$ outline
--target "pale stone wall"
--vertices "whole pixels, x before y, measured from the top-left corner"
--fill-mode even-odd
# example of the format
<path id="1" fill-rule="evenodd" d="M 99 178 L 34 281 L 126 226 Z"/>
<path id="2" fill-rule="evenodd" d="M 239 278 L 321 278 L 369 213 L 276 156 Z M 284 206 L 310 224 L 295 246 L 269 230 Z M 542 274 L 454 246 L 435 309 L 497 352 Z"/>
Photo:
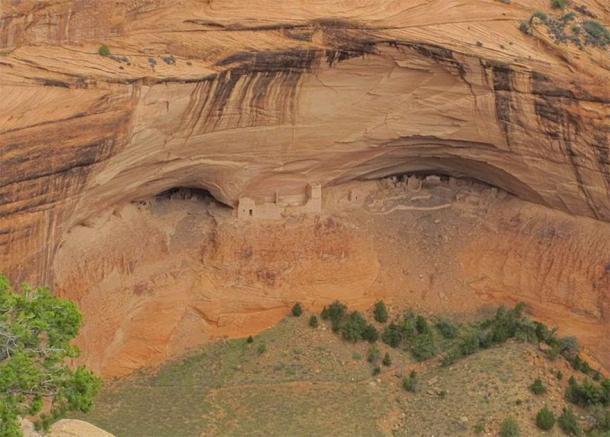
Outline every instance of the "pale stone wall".
<path id="1" fill-rule="evenodd" d="M 283 212 L 299 214 L 320 214 L 322 207 L 321 184 L 307 184 L 305 192 L 305 203 L 295 206 L 290 203 L 294 201 L 296 195 L 281 196 L 276 192 L 274 202 L 265 202 L 258 204 L 251 198 L 245 197 L 239 199 L 236 214 L 238 219 L 259 219 L 274 220 L 281 219 Z"/>

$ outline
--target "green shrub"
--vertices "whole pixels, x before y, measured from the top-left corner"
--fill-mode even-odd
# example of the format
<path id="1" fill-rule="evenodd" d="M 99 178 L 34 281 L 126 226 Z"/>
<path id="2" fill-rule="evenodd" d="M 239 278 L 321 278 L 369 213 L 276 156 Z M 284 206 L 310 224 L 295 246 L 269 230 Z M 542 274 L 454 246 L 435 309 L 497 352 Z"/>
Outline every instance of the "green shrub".
<path id="1" fill-rule="evenodd" d="M 423 316 L 419 315 L 416 318 L 415 322 L 415 326 L 418 334 L 430 334 L 431 331 L 429 325 L 427 321 Z"/>
<path id="2" fill-rule="evenodd" d="M 536 418 L 536 425 L 542 430 L 548 431 L 548 430 L 552 429 L 554 425 L 556 420 L 554 415 L 552 411 L 545 406 L 537 413 Z"/>
<path id="3" fill-rule="evenodd" d="M 400 323 L 400 333 L 403 340 L 408 340 L 414 337 L 418 334 L 417 325 L 417 317 L 413 312 L 409 312 L 404 314 L 402 319 Z"/>
<path id="4" fill-rule="evenodd" d="M 576 18 L 576 14 L 573 12 L 569 12 L 561 17 L 561 20 L 565 22 L 569 22 L 574 20 Z"/>
<path id="5" fill-rule="evenodd" d="M 511 417 L 507 417 L 502 423 L 500 429 L 500 434 L 499 432 L 500 437 L 516 437 L 520 435 L 520 431 L 519 426 L 516 420 Z"/>
<path id="6" fill-rule="evenodd" d="M 387 367 L 391 366 L 392 362 L 390 355 L 386 352 L 382 361 L 382 364 Z"/>
<path id="7" fill-rule="evenodd" d="M 603 47 L 607 46 L 610 42 L 610 33 L 601 23 L 592 20 L 588 20 L 583 22 L 582 26 L 586 33 L 586 43 L 596 46 Z"/>
<path id="8" fill-rule="evenodd" d="M 375 376 L 379 374 L 380 374 L 381 370 L 382 369 L 378 366 L 375 366 L 372 371 L 372 375 Z"/>
<path id="9" fill-rule="evenodd" d="M 381 353 L 379 349 L 375 346 L 374 345 L 369 347 L 367 354 L 367 360 L 368 362 L 373 364 L 377 362 L 378 362 L 381 357 Z"/>
<path id="10" fill-rule="evenodd" d="M 267 351 L 267 348 L 265 343 L 261 343 L 258 347 L 257 350 L 258 354 L 261 355 Z"/>
<path id="11" fill-rule="evenodd" d="M 535 321 L 533 323 L 535 327 L 535 333 L 538 341 L 541 342 L 546 342 L 550 339 L 553 334 L 554 336 L 554 331 L 550 331 L 546 325 L 542 323 Z"/>
<path id="12" fill-rule="evenodd" d="M 108 46 L 104 44 L 98 48 L 98 54 L 102 56 L 106 57 L 111 55 L 111 52 Z"/>
<path id="13" fill-rule="evenodd" d="M 548 17 L 544 12 L 540 11 L 535 11 L 532 15 L 530 19 L 530 23 L 531 22 L 533 18 L 537 18 L 544 23 L 547 23 L 548 19 Z"/>
<path id="14" fill-rule="evenodd" d="M 379 337 L 379 334 L 376 328 L 371 324 L 367 324 L 362 333 L 362 339 L 367 341 L 371 343 L 373 343 L 377 341 Z"/>
<path id="15" fill-rule="evenodd" d="M 516 319 L 513 312 L 506 309 L 506 308 L 502 306 L 497 310 L 495 318 L 491 320 L 490 324 L 491 332 L 491 338 L 493 343 L 502 343 L 513 337 L 516 332 Z"/>
<path id="16" fill-rule="evenodd" d="M 414 358 L 418 361 L 423 361 L 428 359 L 432 357 L 436 354 L 436 349 L 432 335 L 428 333 L 429 334 L 421 334 L 416 337 L 411 348 L 411 352 Z"/>
<path id="17" fill-rule="evenodd" d="M 249 343 L 253 343 L 254 341 L 254 340 L 253 336 L 248 336 L 246 342 Z"/>
<path id="18" fill-rule="evenodd" d="M 311 315 L 309 319 L 309 326 L 312 328 L 316 328 L 320 325 L 319 324 L 317 316 L 313 315 Z"/>
<path id="19" fill-rule="evenodd" d="M 397 348 L 402 341 L 402 336 L 400 327 L 393 322 L 386 326 L 381 336 L 382 341 L 387 344 L 393 348 Z"/>
<path id="20" fill-rule="evenodd" d="M 388 312 L 385 303 L 381 300 L 375 304 L 373 314 L 374 312 L 374 317 L 377 322 L 382 323 L 386 323 L 388 319 Z"/>
<path id="21" fill-rule="evenodd" d="M 28 416 L 39 427 L 45 430 L 54 422 L 70 411 L 88 412 L 92 406 L 93 399 L 101 386 L 101 380 L 83 366 L 74 366 L 70 364 L 80 353 L 71 341 L 77 336 L 82 324 L 82 317 L 75 303 L 55 297 L 48 288 L 31 288 L 23 284 L 19 290 L 13 290 L 7 278 L 0 273 L 0 436 L 21 436 L 19 417 Z"/>
<path id="22" fill-rule="evenodd" d="M 551 0 L 551 4 L 552 8 L 557 9 L 564 9 L 567 5 L 567 0 Z"/>
<path id="23" fill-rule="evenodd" d="M 339 331 L 342 321 L 346 314 L 347 310 L 347 306 L 338 301 L 334 301 L 328 308 L 325 306 L 321 313 L 321 318 L 324 320 L 330 320 L 332 329 L 335 332 Z"/>
<path id="24" fill-rule="evenodd" d="M 568 407 L 564 408 L 562 413 L 557 420 L 559 427 L 563 430 L 565 434 L 575 436 L 579 436 L 582 432 L 581 428 L 573 411 Z"/>
<path id="25" fill-rule="evenodd" d="M 559 340 L 559 346 L 560 352 L 562 356 L 569 360 L 575 360 L 578 355 L 580 348 L 578 341 L 575 337 L 564 337 Z"/>
<path id="26" fill-rule="evenodd" d="M 348 341 L 355 342 L 364 339 L 364 333 L 367 327 L 367 323 L 361 313 L 357 311 L 352 311 L 349 315 L 345 320 L 341 327 L 341 333 L 343 338 Z"/>
<path id="27" fill-rule="evenodd" d="M 580 385 L 574 378 L 570 378 L 568 386 L 565 395 L 566 400 L 577 405 L 584 407 L 595 405 L 610 405 L 610 380 L 605 380 L 598 384 L 594 383 L 589 380 L 585 380 Z"/>
<path id="28" fill-rule="evenodd" d="M 536 378 L 533 383 L 529 386 L 531 392 L 536 395 L 541 395 L 545 394 L 547 390 L 542 381 L 540 378 Z"/>
<path id="29" fill-rule="evenodd" d="M 436 323 L 437 328 L 444 338 L 449 339 L 453 339 L 457 336 L 458 330 L 456 325 L 446 320 L 441 320 Z"/>
<path id="30" fill-rule="evenodd" d="M 562 374 L 561 370 L 557 370 L 555 374 L 556 377 L 558 381 L 561 381 L 563 378 L 563 372 Z"/>
<path id="31" fill-rule="evenodd" d="M 417 388 L 417 375 L 415 371 L 413 370 L 408 377 L 403 378 L 403 389 L 409 392 L 415 392 Z"/>
<path id="32" fill-rule="evenodd" d="M 340 319 L 346 314 L 347 310 L 347 306 L 337 300 L 327 307 L 324 307 L 321 313 L 321 318 L 324 320 L 333 320 Z"/>
<path id="33" fill-rule="evenodd" d="M 459 350 L 461 356 L 467 356 L 473 354 L 479 350 L 480 342 L 479 336 L 480 336 L 478 332 L 474 332 L 468 334 L 463 337 L 459 343 Z"/>
<path id="34" fill-rule="evenodd" d="M 295 303 L 291 311 L 293 316 L 295 317 L 299 317 L 301 316 L 303 311 L 300 303 Z"/>

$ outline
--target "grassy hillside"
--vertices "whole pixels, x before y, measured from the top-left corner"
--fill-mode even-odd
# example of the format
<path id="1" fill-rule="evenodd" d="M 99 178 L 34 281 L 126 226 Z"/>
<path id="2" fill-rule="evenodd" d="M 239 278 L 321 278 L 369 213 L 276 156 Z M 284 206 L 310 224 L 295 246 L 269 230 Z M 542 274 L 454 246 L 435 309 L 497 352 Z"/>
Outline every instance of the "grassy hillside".
<path id="1" fill-rule="evenodd" d="M 351 343 L 343 340 L 324 323 L 317 328 L 308 327 L 308 313 L 300 317 L 289 317 L 275 327 L 255 337 L 251 343 L 244 339 L 225 341 L 210 345 L 180 361 L 169 363 L 151 374 L 141 374 L 107 387 L 99 398 L 93 412 L 82 418 L 119 436 L 277 435 L 281 436 L 332 435 L 338 436 L 371 435 L 441 436 L 498 433 L 502 421 L 509 417 L 516 419 L 523 435 L 540 435 L 535 423 L 536 414 L 545 404 L 558 415 L 566 402 L 563 395 L 573 370 L 563 358 L 551 360 L 533 344 L 511 340 L 460 359 L 450 366 L 441 366 L 437 358 L 417 363 L 408 351 L 392 348 L 377 341 L 381 357 L 388 352 L 392 362 L 388 367 L 379 362 L 380 374 L 373 375 L 376 366 L 367 361 L 369 342 Z M 404 390 L 403 379 L 414 369 L 417 373 L 413 391 Z M 548 391 L 542 395 L 533 394 L 529 386 L 539 377 Z M 562 435 L 556 425 L 547 435 Z"/>

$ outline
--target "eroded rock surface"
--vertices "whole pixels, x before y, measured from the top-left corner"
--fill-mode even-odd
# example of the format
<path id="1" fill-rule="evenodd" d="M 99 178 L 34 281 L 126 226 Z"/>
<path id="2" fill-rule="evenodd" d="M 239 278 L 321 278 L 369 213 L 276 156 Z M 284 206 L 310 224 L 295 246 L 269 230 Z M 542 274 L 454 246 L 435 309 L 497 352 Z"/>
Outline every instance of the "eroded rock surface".
<path id="1" fill-rule="evenodd" d="M 409 172 L 436 173 L 476 179 L 516 196 L 491 213 L 490 226 L 469 229 L 471 237 L 451 254 L 465 263 L 453 277 L 471 280 L 478 300 L 524 298 L 554 311 L 545 313 L 553 323 L 576 310 L 588 335 L 598 338 L 591 328 L 607 332 L 610 197 L 608 52 L 599 48 L 557 44 L 541 29 L 528 36 L 518 31 L 518 23 L 548 5 L 542 1 L 489 2 L 358 0 L 279 2 L 268 0 L 148 0 L 126 1 L 26 1 L 0 0 L 0 268 L 15 279 L 51 284 L 86 307 L 87 359 L 109 374 L 122 374 L 141 365 L 156 363 L 212 335 L 230 335 L 260 328 L 280 317 L 289 301 L 342 298 L 364 303 L 374 295 L 402 296 L 405 285 L 376 286 L 395 261 L 384 258 L 376 240 L 361 235 L 367 228 L 330 215 L 297 223 L 240 226 L 202 213 L 201 220 L 188 221 L 189 205 L 159 216 L 159 204 L 135 205 L 176 186 L 206 189 L 223 204 L 233 207 L 241 196 L 268 202 L 278 195 L 299 196 L 309 182 L 325 186 Z M 610 11 L 605 1 L 581 1 L 604 23 Z M 434 250 L 434 259 L 448 261 L 449 254 Z M 100 45 L 107 44 L 112 56 L 98 55 Z M 434 241 L 435 229 L 420 241 Z"/>

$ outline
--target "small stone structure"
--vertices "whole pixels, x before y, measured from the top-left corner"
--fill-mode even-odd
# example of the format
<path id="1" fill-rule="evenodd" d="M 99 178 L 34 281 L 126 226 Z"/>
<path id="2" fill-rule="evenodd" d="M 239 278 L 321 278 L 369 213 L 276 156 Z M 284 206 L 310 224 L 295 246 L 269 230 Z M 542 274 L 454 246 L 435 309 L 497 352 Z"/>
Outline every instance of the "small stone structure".
<path id="1" fill-rule="evenodd" d="M 251 219 L 276 220 L 281 219 L 284 212 L 299 214 L 320 214 L 322 207 L 321 184 L 307 184 L 305 191 L 305 202 L 299 206 L 292 206 L 288 203 L 289 197 L 284 198 L 275 192 L 275 197 L 273 202 L 266 202 L 258 204 L 252 198 L 246 197 L 239 198 L 238 204 L 236 210 L 238 219 Z"/>
<path id="2" fill-rule="evenodd" d="M 254 213 L 256 209 L 256 206 L 254 200 L 248 197 L 244 197 L 239 199 L 238 203 L 237 212 L 237 217 L 241 219 L 250 217 L 254 217 Z"/>
<path id="3" fill-rule="evenodd" d="M 321 184 L 308 184 L 306 188 L 306 202 L 303 206 L 303 212 L 308 213 L 317 214 L 321 213 L 322 205 Z"/>
<path id="4" fill-rule="evenodd" d="M 415 191 L 419 191 L 422 187 L 422 180 L 420 179 L 416 176 L 409 176 L 407 180 L 407 186 L 409 190 Z"/>

